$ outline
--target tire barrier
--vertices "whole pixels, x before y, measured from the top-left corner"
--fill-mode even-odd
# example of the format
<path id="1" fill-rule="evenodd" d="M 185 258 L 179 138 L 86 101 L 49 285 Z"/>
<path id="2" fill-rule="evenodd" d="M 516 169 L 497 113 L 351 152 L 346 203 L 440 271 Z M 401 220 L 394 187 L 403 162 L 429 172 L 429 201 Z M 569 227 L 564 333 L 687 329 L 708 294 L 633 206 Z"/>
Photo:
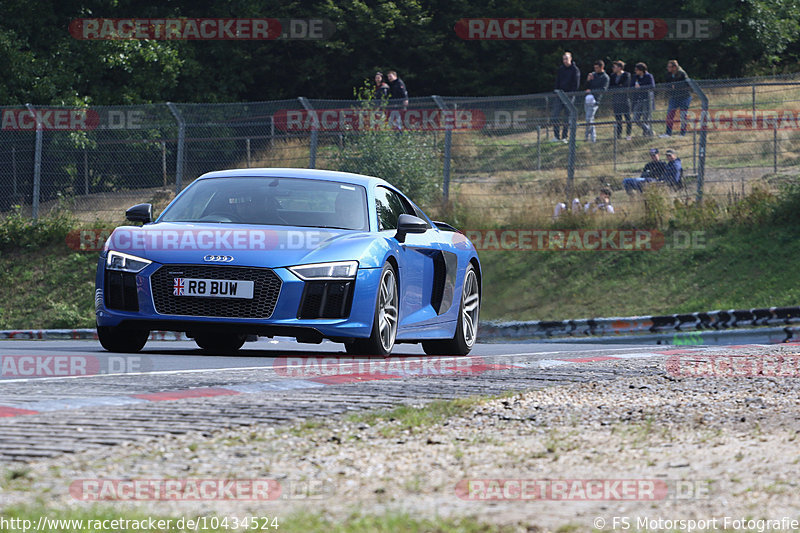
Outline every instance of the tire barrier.
<path id="1" fill-rule="evenodd" d="M 641 333 L 667 333 L 693 331 L 717 331 L 736 328 L 787 325 L 800 322 L 800 307 L 782 307 L 758 308 L 746 310 L 723 310 L 667 315 L 598 318 L 557 321 L 533 321 L 481 322 L 480 327 L 480 338 L 496 338 L 520 339 L 527 338 L 579 337 L 626 335 Z"/>

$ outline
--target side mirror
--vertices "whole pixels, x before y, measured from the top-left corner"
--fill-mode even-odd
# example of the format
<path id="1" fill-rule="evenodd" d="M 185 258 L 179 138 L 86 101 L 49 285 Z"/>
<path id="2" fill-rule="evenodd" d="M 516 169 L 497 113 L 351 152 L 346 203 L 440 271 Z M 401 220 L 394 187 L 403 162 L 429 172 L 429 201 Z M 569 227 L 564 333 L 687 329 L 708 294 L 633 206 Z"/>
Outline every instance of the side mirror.
<path id="1" fill-rule="evenodd" d="M 404 242 L 407 234 L 418 234 L 425 233 L 428 229 L 428 224 L 420 218 L 409 214 L 401 214 L 398 219 L 398 227 L 395 237 L 400 243 Z"/>
<path id="2" fill-rule="evenodd" d="M 152 204 L 146 203 L 134 205 L 126 210 L 126 219 L 133 222 L 137 222 L 148 223 L 152 221 Z"/>

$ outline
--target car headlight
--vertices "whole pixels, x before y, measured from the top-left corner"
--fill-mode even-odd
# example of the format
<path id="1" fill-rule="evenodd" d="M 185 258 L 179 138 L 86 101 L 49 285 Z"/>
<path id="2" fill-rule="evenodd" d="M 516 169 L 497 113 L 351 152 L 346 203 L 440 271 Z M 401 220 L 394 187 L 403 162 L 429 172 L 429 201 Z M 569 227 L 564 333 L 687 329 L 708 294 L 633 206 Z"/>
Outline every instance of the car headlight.
<path id="1" fill-rule="evenodd" d="M 343 261 L 341 262 L 319 263 L 287 267 L 290 271 L 304 281 L 313 280 L 332 280 L 351 279 L 355 278 L 358 266 L 358 261 Z"/>
<path id="2" fill-rule="evenodd" d="M 135 273 L 139 272 L 151 263 L 152 261 L 135 256 L 115 251 L 109 251 L 106 260 L 106 269 Z"/>

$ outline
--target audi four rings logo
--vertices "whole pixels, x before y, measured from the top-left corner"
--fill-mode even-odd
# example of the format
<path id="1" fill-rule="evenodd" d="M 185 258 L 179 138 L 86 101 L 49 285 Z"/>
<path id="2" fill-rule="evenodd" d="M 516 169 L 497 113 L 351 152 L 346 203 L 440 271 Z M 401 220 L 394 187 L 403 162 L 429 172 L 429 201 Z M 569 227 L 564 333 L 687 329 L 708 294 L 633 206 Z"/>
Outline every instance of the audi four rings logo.
<path id="1" fill-rule="evenodd" d="M 231 256 L 221 255 L 206 255 L 203 259 L 207 262 L 224 262 L 226 263 L 231 262 L 235 259 Z"/>

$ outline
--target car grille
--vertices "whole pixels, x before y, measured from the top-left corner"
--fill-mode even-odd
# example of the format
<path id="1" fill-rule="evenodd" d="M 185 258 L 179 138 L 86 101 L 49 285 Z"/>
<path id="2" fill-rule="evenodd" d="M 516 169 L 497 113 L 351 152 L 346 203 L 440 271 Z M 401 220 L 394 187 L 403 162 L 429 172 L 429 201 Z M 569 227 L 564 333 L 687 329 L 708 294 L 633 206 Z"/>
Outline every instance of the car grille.
<path id="1" fill-rule="evenodd" d="M 276 305 L 282 284 L 281 279 L 270 269 L 226 266 L 182 265 L 163 265 L 151 277 L 151 287 L 156 311 L 161 314 L 212 317 L 269 318 L 272 314 Z M 212 297 L 173 296 L 174 277 L 254 281 L 254 294 L 252 299 Z"/>

